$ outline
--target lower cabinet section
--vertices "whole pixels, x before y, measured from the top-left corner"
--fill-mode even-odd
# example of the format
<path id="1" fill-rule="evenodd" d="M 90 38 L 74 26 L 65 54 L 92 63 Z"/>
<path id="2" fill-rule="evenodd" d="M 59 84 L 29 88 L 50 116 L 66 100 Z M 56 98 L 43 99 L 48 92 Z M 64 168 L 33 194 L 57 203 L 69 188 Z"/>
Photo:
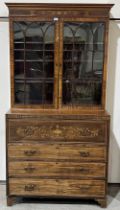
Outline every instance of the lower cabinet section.
<path id="1" fill-rule="evenodd" d="M 80 119 L 75 120 L 75 116 L 72 122 L 72 115 L 70 121 L 63 116 L 63 120 L 56 120 L 57 116 L 42 116 L 42 122 L 39 114 L 36 121 L 36 117 L 30 114 L 30 118 L 26 115 L 9 114 L 7 116 L 7 204 L 10 205 L 14 204 L 16 199 L 20 197 L 37 197 L 41 198 L 45 197 L 52 198 L 94 199 L 100 203 L 102 207 L 106 207 L 107 177 L 108 154 L 109 120 L 109 116 L 108 118 L 100 116 L 89 116 L 87 120 L 87 116 L 79 116 Z"/>
<path id="2" fill-rule="evenodd" d="M 56 196 L 75 197 L 100 197 L 104 197 L 105 195 L 105 183 L 104 181 L 94 180 L 84 180 L 64 179 L 40 179 L 41 180 L 33 179 L 12 179 L 12 177 L 9 181 L 9 191 L 10 195 L 28 196 L 32 195 L 33 196 Z"/>

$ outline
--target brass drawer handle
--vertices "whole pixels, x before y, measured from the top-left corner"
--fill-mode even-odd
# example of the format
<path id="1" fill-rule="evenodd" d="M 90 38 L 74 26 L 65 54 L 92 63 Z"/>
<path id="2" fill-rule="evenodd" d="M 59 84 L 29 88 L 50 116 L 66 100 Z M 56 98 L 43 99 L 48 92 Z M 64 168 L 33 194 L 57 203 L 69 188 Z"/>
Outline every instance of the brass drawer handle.
<path id="1" fill-rule="evenodd" d="M 84 173 L 88 173 L 89 171 L 89 169 L 83 168 L 81 167 L 79 170 L 79 172 Z"/>
<path id="2" fill-rule="evenodd" d="M 82 157 L 89 157 L 90 155 L 90 153 L 88 152 L 83 152 L 85 151 L 82 152 L 81 150 L 80 155 Z"/>
<path id="3" fill-rule="evenodd" d="M 30 192 L 35 190 L 36 186 L 37 185 L 31 184 L 27 184 L 29 185 L 25 185 L 24 189 L 25 191 L 29 191 Z"/>
<path id="4" fill-rule="evenodd" d="M 23 169 L 26 170 L 24 171 L 31 173 L 36 169 L 33 167 L 27 167 Z"/>
<path id="5" fill-rule="evenodd" d="M 82 186 L 81 185 L 80 190 L 85 191 L 90 189 L 92 187 L 90 186 Z"/>
<path id="6" fill-rule="evenodd" d="M 34 150 L 30 150 L 28 151 L 24 151 L 24 154 L 27 156 L 32 156 L 36 154 L 36 151 Z"/>

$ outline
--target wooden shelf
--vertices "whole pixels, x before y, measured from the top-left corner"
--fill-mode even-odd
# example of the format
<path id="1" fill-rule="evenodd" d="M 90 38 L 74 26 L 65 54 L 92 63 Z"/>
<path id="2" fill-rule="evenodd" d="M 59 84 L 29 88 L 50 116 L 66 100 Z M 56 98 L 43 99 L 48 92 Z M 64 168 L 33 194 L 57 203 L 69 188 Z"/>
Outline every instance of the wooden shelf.
<path id="1" fill-rule="evenodd" d="M 15 62 L 25 62 L 23 61 L 28 62 L 44 62 L 42 61 L 47 62 L 54 62 L 54 60 L 47 60 L 45 59 L 33 60 L 32 59 L 28 60 L 24 59 L 26 60 L 22 59 L 15 59 Z"/>
<path id="2" fill-rule="evenodd" d="M 42 50 L 38 49 L 28 49 L 24 48 L 26 49 L 14 49 L 14 51 L 23 51 L 27 52 L 25 51 L 30 52 L 54 52 L 54 49 L 49 50 L 43 49 L 45 50 L 41 49 Z"/>
<path id="3" fill-rule="evenodd" d="M 46 45 L 47 44 L 54 45 L 54 43 L 52 42 L 44 42 L 46 43 L 42 42 L 39 42 L 35 41 L 37 42 L 29 41 L 24 41 L 26 42 L 22 41 L 14 41 L 14 44 L 39 44 Z"/>
<path id="4" fill-rule="evenodd" d="M 93 61 L 89 60 L 91 61 L 87 60 L 81 60 L 77 61 L 73 59 L 74 60 L 70 59 L 72 60 L 64 60 L 62 61 L 67 62 L 80 63 L 85 63 L 83 62 L 91 63 Z M 101 60 L 94 60 L 95 63 L 104 62 Z"/>

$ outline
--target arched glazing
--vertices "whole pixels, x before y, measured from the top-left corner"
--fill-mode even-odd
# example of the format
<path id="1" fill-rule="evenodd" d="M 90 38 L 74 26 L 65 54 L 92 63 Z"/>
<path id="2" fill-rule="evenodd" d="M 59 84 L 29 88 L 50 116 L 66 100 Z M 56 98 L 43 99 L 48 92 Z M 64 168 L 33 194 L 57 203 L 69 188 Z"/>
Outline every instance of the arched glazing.
<path id="1" fill-rule="evenodd" d="M 74 106 L 85 105 L 100 105 L 102 98 L 102 84 L 103 70 L 104 36 L 104 23 L 96 22 L 86 22 L 82 23 L 76 22 L 68 22 L 64 23 L 63 46 L 63 89 L 62 100 L 64 105 L 70 105 Z"/>
<path id="2" fill-rule="evenodd" d="M 36 22 L 14 22 L 14 61 L 15 77 L 14 75 L 15 81 L 15 104 L 36 104 L 40 105 L 53 104 L 53 97 L 54 89 L 53 91 L 54 83 L 54 22 Z"/>

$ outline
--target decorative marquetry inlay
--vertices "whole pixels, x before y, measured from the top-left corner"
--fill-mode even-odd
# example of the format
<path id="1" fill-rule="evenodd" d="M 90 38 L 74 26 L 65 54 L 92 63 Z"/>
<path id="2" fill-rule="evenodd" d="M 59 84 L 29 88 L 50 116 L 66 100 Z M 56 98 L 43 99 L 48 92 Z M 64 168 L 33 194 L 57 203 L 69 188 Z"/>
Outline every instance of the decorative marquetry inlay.
<path id="1" fill-rule="evenodd" d="M 73 127 L 71 126 L 64 126 L 56 125 L 52 125 L 50 126 L 32 126 L 28 126 L 22 127 L 22 126 L 16 129 L 16 132 L 18 136 L 23 138 L 26 137 L 30 137 L 35 138 L 33 137 L 48 138 L 57 138 L 59 137 L 64 138 L 68 138 L 70 139 L 80 137 L 87 137 L 91 138 L 99 136 L 100 130 L 99 128 L 92 128 L 86 127 L 82 128 L 78 126 Z"/>

